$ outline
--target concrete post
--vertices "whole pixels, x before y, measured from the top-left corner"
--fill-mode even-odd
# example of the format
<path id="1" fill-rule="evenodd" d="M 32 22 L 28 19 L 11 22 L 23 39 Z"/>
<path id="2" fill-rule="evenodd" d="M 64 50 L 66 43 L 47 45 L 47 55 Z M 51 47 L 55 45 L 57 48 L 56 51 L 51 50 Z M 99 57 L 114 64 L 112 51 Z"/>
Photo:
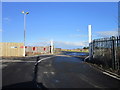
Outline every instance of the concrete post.
<path id="1" fill-rule="evenodd" d="M 91 43 L 92 39 L 92 26 L 90 25 L 88 25 L 88 29 L 89 37 L 89 43 Z"/>
<path id="2" fill-rule="evenodd" d="M 92 39 L 92 26 L 90 25 L 88 25 L 88 35 L 89 39 L 88 37 L 89 41 L 89 60 L 91 60 L 92 54 L 92 43 L 91 45 Z"/>

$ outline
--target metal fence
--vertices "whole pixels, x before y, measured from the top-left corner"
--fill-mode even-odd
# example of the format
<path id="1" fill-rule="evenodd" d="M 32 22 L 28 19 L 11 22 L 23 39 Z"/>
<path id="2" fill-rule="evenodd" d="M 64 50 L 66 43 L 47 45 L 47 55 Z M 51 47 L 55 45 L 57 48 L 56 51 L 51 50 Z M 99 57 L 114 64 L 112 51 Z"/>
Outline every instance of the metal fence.
<path id="1" fill-rule="evenodd" d="M 94 63 L 96 63 L 100 65 L 101 65 L 106 68 L 110 68 L 116 70 L 120 70 L 120 36 L 116 37 L 113 36 L 109 38 L 96 39 L 92 41 L 94 42 L 90 43 L 90 48 L 91 56 L 90 54 L 91 58 L 93 58 Z"/>
<path id="2" fill-rule="evenodd" d="M 34 55 L 37 54 L 35 55 L 39 54 L 37 55 L 42 54 L 47 54 L 51 53 L 50 49 L 51 50 L 50 46 L 26 46 L 25 49 L 26 55 L 32 55 L 32 54 Z"/>
<path id="3" fill-rule="evenodd" d="M 53 43 L 52 39 L 51 41 L 47 40 L 40 40 L 42 41 L 34 42 L 27 42 L 25 48 L 26 57 L 27 56 L 34 55 L 47 54 L 52 54 L 54 49 Z"/>

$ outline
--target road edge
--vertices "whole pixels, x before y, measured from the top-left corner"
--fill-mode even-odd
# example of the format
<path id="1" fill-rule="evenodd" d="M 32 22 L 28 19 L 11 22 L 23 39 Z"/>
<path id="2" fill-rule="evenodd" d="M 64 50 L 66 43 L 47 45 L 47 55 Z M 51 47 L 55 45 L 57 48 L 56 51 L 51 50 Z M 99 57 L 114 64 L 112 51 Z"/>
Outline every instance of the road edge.
<path id="1" fill-rule="evenodd" d="M 120 76 L 114 73 L 107 70 L 105 70 L 97 65 L 95 64 L 90 63 L 88 62 L 84 62 L 87 64 L 93 67 L 93 68 L 98 70 L 102 73 L 109 76 L 118 80 L 120 80 Z"/>

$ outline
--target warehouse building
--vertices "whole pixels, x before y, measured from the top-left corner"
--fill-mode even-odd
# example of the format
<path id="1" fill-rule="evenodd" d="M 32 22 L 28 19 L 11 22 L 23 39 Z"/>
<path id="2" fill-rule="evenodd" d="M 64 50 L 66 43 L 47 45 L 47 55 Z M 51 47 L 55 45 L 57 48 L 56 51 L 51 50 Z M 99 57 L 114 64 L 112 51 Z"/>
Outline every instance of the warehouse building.
<path id="1" fill-rule="evenodd" d="M 0 42 L 0 56 L 20 56 L 18 57 L 24 56 L 24 43 L 18 43 L 4 42 Z M 50 54 L 51 52 L 51 46 L 25 46 L 25 55 L 28 56 L 35 55 L 46 54 Z"/>
<path id="2" fill-rule="evenodd" d="M 0 42 L 0 56 L 23 56 L 23 48 L 22 48 L 24 44 L 22 43 L 12 43 L 4 42 Z"/>

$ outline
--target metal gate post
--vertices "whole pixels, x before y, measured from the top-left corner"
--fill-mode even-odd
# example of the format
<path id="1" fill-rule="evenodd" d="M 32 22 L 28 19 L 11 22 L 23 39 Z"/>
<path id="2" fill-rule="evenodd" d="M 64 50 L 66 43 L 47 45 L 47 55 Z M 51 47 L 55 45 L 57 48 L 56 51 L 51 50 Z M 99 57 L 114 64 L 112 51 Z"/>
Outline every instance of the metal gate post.
<path id="1" fill-rule="evenodd" d="M 112 68 L 115 69 L 115 45 L 114 40 L 115 42 L 115 37 L 113 35 L 112 37 Z"/>

